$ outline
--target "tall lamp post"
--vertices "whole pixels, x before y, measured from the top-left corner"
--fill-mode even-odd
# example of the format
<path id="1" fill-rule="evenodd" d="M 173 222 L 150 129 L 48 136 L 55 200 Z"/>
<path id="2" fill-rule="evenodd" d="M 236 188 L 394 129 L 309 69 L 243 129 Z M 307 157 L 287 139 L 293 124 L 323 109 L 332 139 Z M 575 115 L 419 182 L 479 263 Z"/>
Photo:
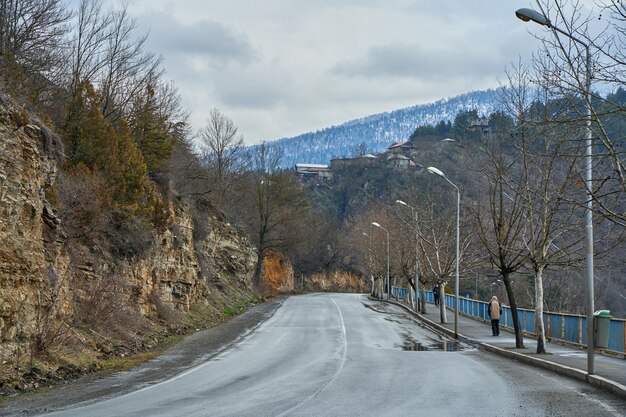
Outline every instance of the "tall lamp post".
<path id="1" fill-rule="evenodd" d="M 460 218 L 460 190 L 453 182 L 448 179 L 442 171 L 435 167 L 430 167 L 426 168 L 429 172 L 437 175 L 443 178 L 456 189 L 457 193 L 456 234 L 456 263 L 455 286 L 455 306 L 454 315 L 455 319 L 454 324 L 454 337 L 458 339 L 458 321 L 459 299 L 459 240 Z M 444 298 L 445 294 L 443 294 Z"/>
<path id="2" fill-rule="evenodd" d="M 372 225 L 376 227 L 380 228 L 386 232 L 387 252 L 387 276 L 386 280 L 387 296 L 387 300 L 390 300 L 390 260 L 389 239 L 389 233 L 387 229 L 386 229 L 378 223 L 376 222 L 372 222 Z"/>
<path id="3" fill-rule="evenodd" d="M 587 201 L 586 210 L 585 244 L 586 258 L 586 299 L 587 321 L 587 362 L 588 374 L 594 374 L 594 344 L 593 335 L 594 293 L 594 266 L 593 243 L 593 217 L 592 210 L 593 206 L 592 183 L 592 164 L 593 160 L 592 147 L 591 114 L 591 63 L 590 48 L 588 44 L 555 26 L 551 22 L 544 14 L 528 8 L 522 8 L 515 11 L 516 17 L 525 22 L 532 21 L 548 28 L 555 32 L 555 37 L 559 33 L 567 37 L 585 48 L 586 65 L 584 91 L 586 103 L 585 144 L 586 149 L 585 160 L 585 184 Z"/>
<path id="4" fill-rule="evenodd" d="M 420 303 L 418 298 L 419 276 L 419 261 L 418 257 L 419 249 L 419 237 L 418 218 L 418 214 L 416 209 L 405 202 L 401 200 L 396 200 L 395 202 L 401 205 L 403 205 L 411 209 L 416 223 L 416 232 L 415 239 L 416 237 L 415 250 L 415 289 L 416 307 L 416 311 L 420 311 Z"/>
<path id="5" fill-rule="evenodd" d="M 364 232 L 361 233 L 368 238 L 368 268 L 370 269 L 371 281 L 371 295 L 375 297 L 374 282 L 374 276 L 371 270 L 372 268 L 372 256 L 371 239 L 370 235 Z"/>

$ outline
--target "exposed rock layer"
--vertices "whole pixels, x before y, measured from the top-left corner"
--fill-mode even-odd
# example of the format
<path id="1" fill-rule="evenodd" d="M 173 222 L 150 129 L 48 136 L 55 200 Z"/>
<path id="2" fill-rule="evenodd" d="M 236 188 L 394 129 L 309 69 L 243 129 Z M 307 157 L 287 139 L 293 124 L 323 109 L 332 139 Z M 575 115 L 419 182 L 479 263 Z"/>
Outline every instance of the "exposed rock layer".
<path id="1" fill-rule="evenodd" d="M 188 311 L 194 304 L 204 305 L 219 314 L 221 308 L 232 303 L 233 299 L 249 297 L 252 293 L 252 276 L 255 260 L 254 249 L 245 237 L 241 235 L 218 213 L 207 213 L 203 230 L 207 230 L 206 237 L 194 240 L 194 221 L 188 206 L 181 201 L 170 202 L 169 223 L 159 232 L 154 232 L 149 251 L 133 259 L 121 259 L 97 245 L 88 247 L 66 238 L 62 224 L 47 196 L 49 190 L 53 190 L 58 169 L 57 152 L 50 142 L 50 134 L 41 123 L 30 121 L 28 117 L 16 118 L 14 114 L 22 114 L 15 105 L 4 99 L 0 102 L 0 355 L 11 356 L 19 344 L 31 341 L 45 330 L 44 326 L 52 327 L 50 319 L 67 323 L 77 323 L 76 315 L 103 314 L 106 308 L 119 310 L 108 313 L 125 313 L 128 308 L 136 315 L 149 321 L 158 318 L 159 308 L 174 311 Z M 67 333 L 79 334 L 75 329 L 67 329 Z"/>

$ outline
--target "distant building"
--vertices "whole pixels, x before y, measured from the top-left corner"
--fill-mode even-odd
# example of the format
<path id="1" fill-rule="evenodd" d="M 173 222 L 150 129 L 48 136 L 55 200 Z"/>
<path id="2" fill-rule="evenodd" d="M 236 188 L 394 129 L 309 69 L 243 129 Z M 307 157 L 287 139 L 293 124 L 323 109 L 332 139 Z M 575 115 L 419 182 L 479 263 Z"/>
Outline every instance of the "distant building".
<path id="1" fill-rule="evenodd" d="M 371 164 L 377 160 L 375 156 L 371 155 L 367 155 L 354 158 L 339 158 L 331 159 L 330 163 L 330 167 L 331 171 L 344 168 L 358 166 L 366 166 Z"/>
<path id="2" fill-rule="evenodd" d="M 354 160 L 350 158 L 335 158 L 330 160 L 330 169 L 333 170 L 340 169 L 345 167 L 351 164 Z"/>
<path id="3" fill-rule="evenodd" d="M 368 166 L 372 165 L 378 162 L 378 157 L 372 154 L 367 154 L 356 158 L 356 160 L 359 165 Z"/>
<path id="4" fill-rule="evenodd" d="M 318 164 L 311 164 L 297 163 L 294 168 L 297 173 L 300 177 L 315 177 L 327 179 L 332 179 L 332 173 L 328 165 Z"/>
<path id="5" fill-rule="evenodd" d="M 482 134 L 487 134 L 491 132 L 491 126 L 489 126 L 489 119 L 485 117 L 480 117 L 471 121 L 468 129 L 473 132 L 478 132 Z"/>
<path id="6" fill-rule="evenodd" d="M 364 168 L 371 166 L 389 167 L 403 169 L 415 168 L 419 170 L 423 169 L 422 165 L 418 167 L 414 161 L 417 151 L 415 145 L 410 141 L 391 144 L 384 153 L 375 155 L 369 154 L 353 158 L 339 158 L 331 159 L 330 164 L 330 170 L 335 171 L 349 167 L 360 167 Z"/>
<path id="7" fill-rule="evenodd" d="M 415 148 L 414 144 L 410 141 L 404 141 L 406 142 L 401 142 L 392 144 L 387 150 L 389 151 L 387 152 L 398 153 L 404 153 L 413 151 Z"/>
<path id="8" fill-rule="evenodd" d="M 392 166 L 396 168 L 404 169 L 408 169 L 410 167 L 414 167 L 415 163 L 405 156 L 400 154 L 389 154 L 387 157 L 387 163 Z"/>

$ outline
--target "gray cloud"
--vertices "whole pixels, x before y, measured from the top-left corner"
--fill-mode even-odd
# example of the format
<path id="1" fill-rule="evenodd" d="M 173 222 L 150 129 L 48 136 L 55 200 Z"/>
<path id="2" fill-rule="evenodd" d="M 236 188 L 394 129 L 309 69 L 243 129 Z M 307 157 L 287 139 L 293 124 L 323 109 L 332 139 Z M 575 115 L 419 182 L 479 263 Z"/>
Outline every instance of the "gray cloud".
<path id="1" fill-rule="evenodd" d="M 390 45 L 374 46 L 368 49 L 365 55 L 354 60 L 339 63 L 332 70 L 335 74 L 348 76 L 381 77 L 399 77 L 412 78 L 424 81 L 440 80 L 453 75 L 465 76 L 470 75 L 484 75 L 485 71 L 502 70 L 493 66 L 495 57 L 478 48 L 471 54 L 461 54 L 460 50 L 461 46 L 452 49 L 448 48 L 437 48 L 427 49 L 418 44 L 394 44 Z"/>
<path id="2" fill-rule="evenodd" d="M 140 21 L 142 26 L 146 26 L 150 28 L 149 44 L 162 53 L 169 54 L 189 55 L 211 59 L 219 63 L 235 62 L 245 65 L 255 60 L 255 52 L 246 35 L 239 33 L 219 22 L 208 20 L 201 20 L 186 24 L 177 20 L 170 14 L 153 12 L 142 16 Z"/>
<path id="3" fill-rule="evenodd" d="M 429 0 L 312 0 L 305 2 L 274 0 L 255 2 L 247 0 L 210 1 L 200 0 L 132 0 L 128 9 L 137 18 L 142 30 L 150 30 L 149 48 L 164 57 L 167 74 L 178 85 L 196 128 L 204 123 L 206 109 L 218 107 L 234 120 L 248 141 L 289 136 L 374 113 L 426 102 L 481 88 L 495 87 L 504 74 L 504 67 L 535 50 L 534 38 L 527 33 L 529 27 L 516 20 L 513 11 L 516 5 L 508 1 L 485 0 L 433 2 Z M 103 0 L 108 4 L 119 4 L 123 0 Z"/>
<path id="4" fill-rule="evenodd" d="M 218 100 L 227 106 L 254 109 L 272 109 L 284 103 L 290 98 L 289 93 L 291 84 L 290 78 L 287 74 L 283 74 L 270 67 L 263 66 L 244 70 L 226 73 L 219 77 L 219 82 L 213 83 L 213 91 Z"/>

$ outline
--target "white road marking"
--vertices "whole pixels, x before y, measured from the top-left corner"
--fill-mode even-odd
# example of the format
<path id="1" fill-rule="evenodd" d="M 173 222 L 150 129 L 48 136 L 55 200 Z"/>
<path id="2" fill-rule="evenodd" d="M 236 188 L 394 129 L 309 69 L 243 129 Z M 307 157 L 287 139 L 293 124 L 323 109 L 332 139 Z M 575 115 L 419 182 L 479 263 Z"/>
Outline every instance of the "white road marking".
<path id="1" fill-rule="evenodd" d="M 193 367 L 169 379 L 155 383 L 134 391 L 122 395 L 114 398 L 128 397 L 154 388 L 163 385 L 168 384 L 195 372 L 211 364 L 218 359 L 230 352 L 232 347 L 243 344 L 247 339 L 258 332 L 262 329 L 267 326 L 268 323 L 273 321 L 275 317 L 276 309 L 269 318 L 258 325 L 249 329 L 245 333 L 229 343 L 223 346 L 212 356 L 204 362 Z M 109 399 L 102 401 L 103 402 L 108 401 Z M 81 407 L 73 407 L 77 409 Z"/>
<path id="2" fill-rule="evenodd" d="M 343 368 L 345 364 L 347 357 L 347 339 L 345 323 L 343 317 L 341 309 L 332 297 L 329 297 L 330 299 L 335 305 L 339 313 L 341 325 L 343 341 L 343 349 L 342 356 L 340 364 L 338 368 L 332 377 L 315 392 L 309 396 L 299 403 L 279 414 L 275 417 L 283 417 L 303 406 L 322 392 L 339 374 Z"/>

